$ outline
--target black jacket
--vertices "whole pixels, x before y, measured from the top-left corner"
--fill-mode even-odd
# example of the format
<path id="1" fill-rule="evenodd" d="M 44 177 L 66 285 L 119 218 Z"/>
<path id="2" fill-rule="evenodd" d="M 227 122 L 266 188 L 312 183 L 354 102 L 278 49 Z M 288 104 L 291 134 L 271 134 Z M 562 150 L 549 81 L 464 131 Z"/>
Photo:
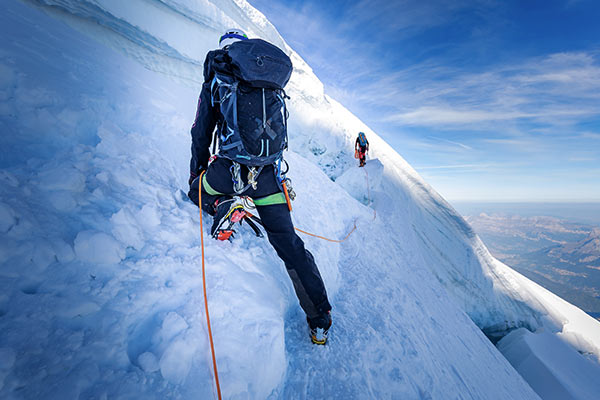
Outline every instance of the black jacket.
<path id="1" fill-rule="evenodd" d="M 210 146 L 212 142 L 215 126 L 219 132 L 222 119 L 218 106 L 211 106 L 211 82 L 214 76 L 214 64 L 227 53 L 223 50 L 212 50 L 207 55 L 204 64 L 204 81 L 200 95 L 198 100 L 197 111 L 194 123 L 191 129 L 192 142 L 191 151 L 190 172 L 194 175 L 198 176 L 202 169 L 206 169 L 210 155 Z"/>
<path id="2" fill-rule="evenodd" d="M 365 137 L 366 143 L 365 147 L 360 144 L 360 141 L 358 137 L 355 142 L 355 149 L 359 149 L 364 152 L 369 150 L 369 144 L 368 139 L 367 141 Z"/>

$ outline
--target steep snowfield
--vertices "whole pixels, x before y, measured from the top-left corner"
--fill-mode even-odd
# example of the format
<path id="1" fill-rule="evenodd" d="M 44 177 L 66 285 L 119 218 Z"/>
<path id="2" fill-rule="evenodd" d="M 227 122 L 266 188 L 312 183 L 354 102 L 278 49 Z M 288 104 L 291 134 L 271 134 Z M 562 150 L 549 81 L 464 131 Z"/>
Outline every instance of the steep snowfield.
<path id="1" fill-rule="evenodd" d="M 543 399 L 595 399 L 600 391 L 600 385 L 597 380 L 600 375 L 600 366 L 581 356 L 553 333 L 541 331 L 534 334 L 523 328 L 511 332 L 499 342 L 498 347 L 510 362 L 515 367 Z"/>
<path id="2" fill-rule="evenodd" d="M 204 55 L 226 27 L 236 26 L 278 44 L 290 54 L 296 68 L 289 86 L 291 151 L 286 154 L 297 194 L 293 218 L 299 228 L 340 239 L 356 225 L 358 229 L 341 245 L 305 236 L 306 245 L 314 254 L 333 302 L 334 325 L 327 347 L 311 346 L 303 317 L 283 265 L 269 245 L 243 228 L 233 243 L 206 242 L 208 294 L 222 390 L 225 398 L 537 398 L 536 394 L 480 330 L 499 335 L 517 326 L 550 333 L 596 361 L 600 355 L 600 323 L 493 259 L 467 224 L 399 155 L 342 106 L 323 94 L 323 87 L 307 65 L 286 44 L 263 16 L 242 0 L 229 1 L 155 0 L 51 0 L 6 1 L 0 15 L 0 122 L 2 151 L 0 155 L 0 398 L 212 398 L 214 387 L 203 308 L 198 211 L 185 197 L 189 156 L 189 127 L 194 117 Z M 367 167 L 359 170 L 353 157 L 353 140 L 359 129 L 367 132 L 373 150 Z M 556 374 L 559 387 L 567 386 L 568 375 Z"/>

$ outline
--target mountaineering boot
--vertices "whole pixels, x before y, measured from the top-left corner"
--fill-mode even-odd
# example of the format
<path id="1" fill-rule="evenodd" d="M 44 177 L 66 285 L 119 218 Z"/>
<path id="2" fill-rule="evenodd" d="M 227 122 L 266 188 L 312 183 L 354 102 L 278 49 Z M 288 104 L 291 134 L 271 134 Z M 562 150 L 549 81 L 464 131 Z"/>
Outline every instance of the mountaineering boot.
<path id="1" fill-rule="evenodd" d="M 250 211 L 254 211 L 255 207 L 252 200 L 246 197 L 234 196 L 233 198 L 218 202 L 216 205 L 216 212 L 211 230 L 211 234 L 213 238 L 224 241 L 232 238 L 235 231 L 233 228 L 236 222 L 241 224 L 244 219 L 253 230 L 257 236 L 261 237 L 263 236 L 260 230 L 252 220 L 260 223 L 259 219 L 253 215 Z"/>
<path id="2" fill-rule="evenodd" d="M 319 345 L 325 345 L 327 341 L 328 337 L 328 332 L 332 324 L 332 319 L 329 311 L 321 317 L 310 319 L 307 316 L 307 320 L 310 330 L 310 334 L 312 342 Z"/>

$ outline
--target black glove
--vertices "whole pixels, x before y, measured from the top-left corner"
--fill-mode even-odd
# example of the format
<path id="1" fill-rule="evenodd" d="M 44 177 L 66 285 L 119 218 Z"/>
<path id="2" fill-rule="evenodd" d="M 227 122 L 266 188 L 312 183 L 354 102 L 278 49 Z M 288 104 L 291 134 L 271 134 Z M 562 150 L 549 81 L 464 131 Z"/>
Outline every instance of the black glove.
<path id="1" fill-rule="evenodd" d="M 189 186 L 191 187 L 192 183 L 197 177 L 197 175 L 195 173 L 191 172 L 188 181 Z"/>
<path id="2" fill-rule="evenodd" d="M 201 169 L 197 172 L 199 173 L 191 172 L 190 171 L 190 176 L 188 180 L 188 183 L 191 188 L 193 182 L 197 177 L 201 175 L 202 171 L 204 171 L 204 169 Z"/>

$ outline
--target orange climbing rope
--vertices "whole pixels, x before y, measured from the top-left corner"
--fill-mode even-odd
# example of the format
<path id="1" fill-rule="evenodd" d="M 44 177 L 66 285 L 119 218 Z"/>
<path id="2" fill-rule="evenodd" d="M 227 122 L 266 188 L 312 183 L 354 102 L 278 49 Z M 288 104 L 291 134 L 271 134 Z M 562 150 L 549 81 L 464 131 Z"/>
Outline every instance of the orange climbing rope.
<path id="1" fill-rule="evenodd" d="M 322 239 L 328 241 L 338 243 L 340 243 L 344 241 L 349 238 L 351 234 L 357 229 L 356 222 L 355 220 L 354 223 L 352 230 L 347 234 L 345 238 L 339 240 L 335 239 L 332 239 L 328 238 L 308 232 L 296 227 L 294 229 L 300 232 L 310 236 Z"/>
<path id="2" fill-rule="evenodd" d="M 205 272 L 205 267 L 204 246 L 203 235 L 202 212 L 201 188 L 202 182 L 202 178 L 205 172 L 204 170 L 200 175 L 199 180 L 199 203 L 200 225 L 201 240 L 202 256 L 202 275 L 204 295 L 205 311 L 207 323 L 210 344 L 215 378 L 218 398 L 220 400 L 222 399 L 221 394 L 219 379 L 216 360 L 209 313 L 207 295 Z"/>

